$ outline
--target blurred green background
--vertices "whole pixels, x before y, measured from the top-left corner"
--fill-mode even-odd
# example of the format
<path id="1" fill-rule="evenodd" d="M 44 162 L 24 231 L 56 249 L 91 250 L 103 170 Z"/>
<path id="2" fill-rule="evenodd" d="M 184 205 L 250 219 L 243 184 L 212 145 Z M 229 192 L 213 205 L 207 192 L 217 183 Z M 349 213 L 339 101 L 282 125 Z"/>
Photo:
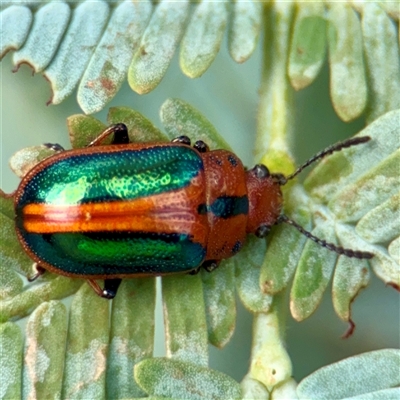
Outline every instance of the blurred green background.
<path id="1" fill-rule="evenodd" d="M 203 77 L 193 80 L 183 75 L 179 68 L 176 56 L 160 85 L 151 94 L 140 96 L 133 92 L 126 82 L 109 106 L 128 106 L 137 110 L 162 129 L 158 113 L 161 104 L 169 97 L 177 97 L 189 102 L 207 117 L 247 165 L 252 165 L 252 148 L 255 138 L 261 59 L 260 45 L 250 60 L 241 66 L 232 62 L 224 43 L 217 59 Z M 340 338 L 348 327 L 335 316 L 329 293 L 325 295 L 323 302 L 315 314 L 304 322 L 298 323 L 287 315 L 287 348 L 293 364 L 294 377 L 298 381 L 319 367 L 362 352 L 383 348 L 400 347 L 399 294 L 372 275 L 371 284 L 356 300 L 353 306 L 353 318 L 357 325 L 354 335 L 348 341 Z M 74 95 L 58 106 L 46 106 L 46 102 L 50 97 L 51 89 L 41 75 L 33 76 L 29 68 L 23 65 L 18 73 L 12 74 L 12 55 L 8 54 L 1 64 L 1 188 L 7 192 L 13 191 L 18 184 L 18 178 L 9 170 L 8 161 L 12 154 L 21 148 L 49 142 L 58 143 L 68 148 L 69 144 L 66 123 L 66 117 L 81 112 Z M 298 164 L 328 145 L 350 136 L 360 130 L 365 123 L 361 119 L 346 125 L 336 117 L 330 102 L 328 88 L 328 70 L 326 66 L 316 81 L 308 88 L 298 93 L 293 93 L 295 101 L 295 113 L 293 117 L 295 129 L 292 145 L 292 151 Z M 240 381 L 248 369 L 252 328 L 252 316 L 238 303 L 239 313 L 236 330 L 232 341 L 222 350 L 211 348 L 211 367 L 227 373 Z M 158 325 L 156 340 L 156 355 L 163 355 L 162 330 Z M 108 108 L 94 116 L 105 122 Z M 159 306 L 157 310 L 159 325 L 161 320 L 161 310 Z"/>

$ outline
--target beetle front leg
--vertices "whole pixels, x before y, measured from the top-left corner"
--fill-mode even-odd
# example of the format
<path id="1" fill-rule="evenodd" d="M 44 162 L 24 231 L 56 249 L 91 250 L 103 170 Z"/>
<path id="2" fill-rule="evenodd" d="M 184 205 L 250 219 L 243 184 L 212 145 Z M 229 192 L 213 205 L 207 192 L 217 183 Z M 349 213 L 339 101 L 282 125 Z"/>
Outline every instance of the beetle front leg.
<path id="1" fill-rule="evenodd" d="M 95 146 L 100 145 L 103 140 L 113 133 L 114 136 L 111 144 L 127 144 L 130 142 L 128 134 L 128 130 L 125 124 L 121 123 L 111 125 L 107 128 L 95 139 L 89 143 L 87 147 L 91 147 Z"/>
<path id="2" fill-rule="evenodd" d="M 104 282 L 104 288 L 102 289 L 96 281 L 91 279 L 86 280 L 98 296 L 108 299 L 112 299 L 116 296 L 118 288 L 122 280 L 120 279 L 105 279 Z"/>

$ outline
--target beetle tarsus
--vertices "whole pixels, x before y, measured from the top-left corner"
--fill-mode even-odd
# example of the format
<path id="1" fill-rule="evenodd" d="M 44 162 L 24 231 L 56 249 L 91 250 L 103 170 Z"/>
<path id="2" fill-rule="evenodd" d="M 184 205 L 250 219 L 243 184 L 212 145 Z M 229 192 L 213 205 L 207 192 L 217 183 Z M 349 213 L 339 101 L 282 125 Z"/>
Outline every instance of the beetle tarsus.
<path id="1" fill-rule="evenodd" d="M 33 267 L 36 271 L 37 272 L 32 275 L 27 277 L 27 279 L 29 282 L 33 282 L 34 281 L 46 272 L 46 269 L 45 269 L 38 264 L 34 262 Z"/>
<path id="2" fill-rule="evenodd" d="M 208 146 L 204 141 L 200 140 L 196 141 L 193 147 L 200 153 L 204 153 L 209 151 L 209 147 Z"/>
<path id="3" fill-rule="evenodd" d="M 219 264 L 219 261 L 217 260 L 208 260 L 203 263 L 201 267 L 205 269 L 207 272 L 211 272 L 218 268 Z"/>
<path id="4" fill-rule="evenodd" d="M 44 143 L 43 145 L 50 149 L 54 151 L 65 151 L 65 150 L 60 144 L 54 143 Z"/>
<path id="5" fill-rule="evenodd" d="M 172 143 L 177 143 L 184 144 L 189 146 L 191 145 L 191 141 L 189 137 L 184 135 L 174 138 L 171 142 Z"/>
<path id="6" fill-rule="evenodd" d="M 88 279 L 87 281 L 92 288 L 95 292 L 95 293 L 101 297 L 108 299 L 112 299 L 116 296 L 118 288 L 121 282 L 121 279 L 105 279 L 104 282 L 104 288 L 101 288 L 99 284 L 94 280 L 92 279 Z"/>
<path id="7" fill-rule="evenodd" d="M 189 275 L 196 275 L 200 272 L 201 266 L 198 267 L 188 272 Z"/>

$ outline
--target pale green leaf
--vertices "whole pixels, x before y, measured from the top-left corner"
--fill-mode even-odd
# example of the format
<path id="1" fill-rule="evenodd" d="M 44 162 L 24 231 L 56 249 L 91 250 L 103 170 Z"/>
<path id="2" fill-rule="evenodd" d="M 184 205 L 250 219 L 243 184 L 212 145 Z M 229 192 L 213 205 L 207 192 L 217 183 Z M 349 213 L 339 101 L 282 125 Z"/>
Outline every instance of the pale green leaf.
<path id="1" fill-rule="evenodd" d="M 362 35 L 360 21 L 355 11 L 348 6 L 331 2 L 329 13 L 328 40 L 329 48 L 330 82 L 332 103 L 339 117 L 345 121 L 350 121 L 360 116 L 366 106 L 367 98 L 367 87 L 363 57 L 362 46 Z"/>
<path id="2" fill-rule="evenodd" d="M 57 50 L 70 18 L 71 11 L 69 6 L 65 3 L 61 1 L 59 2 L 50 2 L 46 4 L 36 12 L 33 24 L 26 41 L 21 49 L 20 49 L 13 54 L 13 62 L 17 69 L 24 63 L 32 67 L 33 71 L 37 73 L 43 71 L 45 67 L 49 64 Z"/>
<path id="3" fill-rule="evenodd" d="M 73 299 L 71 308 L 67 344 L 62 397 L 72 399 L 90 399 L 105 398 L 105 385 L 106 363 L 109 341 L 109 301 L 98 296 L 88 284 L 84 284 Z"/>
<path id="4" fill-rule="evenodd" d="M 260 269 L 264 259 L 266 250 L 266 239 L 259 239 L 252 235 L 247 237 L 247 239 L 240 253 L 236 255 L 234 260 L 236 265 L 236 288 L 242 302 L 245 307 L 252 312 L 268 312 L 272 303 L 272 296 L 261 291 L 260 284 Z"/>
<path id="5" fill-rule="evenodd" d="M 399 46 L 396 28 L 393 23 L 383 10 L 381 5 L 371 2 L 364 5 L 362 16 L 363 44 L 367 71 L 368 81 L 369 99 L 367 109 L 367 121 L 370 122 L 387 112 L 400 107 L 400 69 Z M 397 11 L 400 8 L 397 3 Z"/>
<path id="6" fill-rule="evenodd" d="M 301 254 L 306 242 L 306 237 L 296 230 L 288 226 L 281 224 L 274 231 L 272 236 L 268 240 L 267 252 L 261 268 L 260 279 L 260 286 L 265 293 L 276 294 L 283 290 L 287 285 L 291 279 L 299 262 Z M 287 194 L 286 199 L 286 210 L 294 210 L 289 214 L 293 219 L 306 229 L 310 229 L 310 222 L 311 214 L 308 205 L 308 199 L 298 187 L 292 190 L 292 192 Z"/>
<path id="7" fill-rule="evenodd" d="M 343 399 L 359 395 L 366 395 L 371 392 L 391 388 L 400 385 L 400 351 L 396 349 L 386 349 L 371 352 L 348 358 L 320 369 L 307 377 L 300 382 L 297 391 L 300 398 L 315 399 L 322 400 Z"/>
<path id="8" fill-rule="evenodd" d="M 156 293 L 155 278 L 144 278 L 142 279 L 127 279 L 122 282 L 117 295 L 112 304 L 111 327 L 109 345 L 109 350 L 107 358 L 107 398 L 118 399 L 144 395 L 143 391 L 139 388 L 133 377 L 133 366 L 143 359 L 151 357 L 153 352 L 155 317 L 154 313 Z"/>
<path id="9" fill-rule="evenodd" d="M 378 205 L 362 217 L 356 227 L 357 233 L 367 241 L 371 243 L 387 243 L 394 239 L 400 235 L 400 224 L 398 220 L 400 217 L 400 193 L 398 192 L 382 203 Z"/>
<path id="10" fill-rule="evenodd" d="M 296 320 L 300 321 L 310 316 L 318 306 L 327 287 L 337 260 L 337 254 L 327 249 L 321 249 L 321 246 L 308 239 L 301 254 L 292 285 L 290 299 L 290 307 L 292 315 Z M 336 240 L 332 222 L 325 218 L 324 223 L 318 225 L 312 230 L 312 234 L 319 238 L 335 244 Z M 321 212 L 320 218 L 324 219 Z"/>
<path id="11" fill-rule="evenodd" d="M 127 107 L 115 107 L 110 109 L 108 115 L 108 120 L 109 124 L 124 123 L 128 129 L 128 134 L 131 141 L 136 142 L 167 141 L 166 135 L 157 129 L 151 122 L 138 112 Z"/>
<path id="12" fill-rule="evenodd" d="M 119 5 L 113 12 L 103 35 L 80 82 L 77 96 L 78 102 L 85 113 L 89 114 L 99 111 L 113 98 L 120 88 L 125 79 L 125 75 L 134 53 L 137 49 L 141 38 L 145 28 L 151 15 L 152 7 L 150 0 L 142 0 L 138 2 L 134 2 L 130 0 L 126 0 Z"/>
<path id="13" fill-rule="evenodd" d="M 262 21 L 263 3 L 253 0 L 234 0 L 232 7 L 233 7 L 229 32 L 228 44 L 231 57 L 238 63 L 242 63 L 249 59 L 256 47 L 260 33 Z"/>
<path id="14" fill-rule="evenodd" d="M 86 147 L 90 143 L 97 138 L 100 133 L 105 129 L 106 125 L 100 121 L 92 117 L 79 114 L 71 116 L 67 118 L 67 126 L 70 140 L 71 144 L 74 149 Z M 110 136 L 104 140 L 103 144 L 111 144 L 112 137 Z"/>
<path id="15" fill-rule="evenodd" d="M 22 149 L 13 155 L 9 162 L 10 167 L 13 171 L 18 177 L 22 178 L 37 164 L 41 161 L 55 154 L 57 152 L 45 145 L 41 145 L 39 146 L 35 146 Z"/>
<path id="16" fill-rule="evenodd" d="M 65 348 L 67 333 L 67 314 L 65 306 L 60 301 L 51 301 L 43 303 L 31 314 L 26 327 L 26 336 L 24 360 L 23 381 L 23 394 L 24 398 L 34 398 L 38 399 L 49 398 L 61 398 L 62 381 L 64 366 Z"/>
<path id="17" fill-rule="evenodd" d="M 394 240 L 389 244 L 388 251 L 391 257 L 399 264 L 400 264 L 400 236 Z"/>
<path id="18" fill-rule="evenodd" d="M 202 0 L 196 7 L 182 40 L 180 55 L 180 65 L 183 72 L 191 78 L 195 78 L 201 76 L 209 67 L 218 53 L 226 26 L 228 15 L 226 2 L 216 2 L 208 0 Z"/>
<path id="19" fill-rule="evenodd" d="M 128 72 L 128 81 L 131 88 L 140 94 L 148 93 L 158 85 L 163 77 L 171 61 L 182 35 L 189 9 L 189 2 L 186 0 L 176 2 L 168 0 L 162 0 L 157 6 L 147 27 L 142 37 L 139 48 L 134 56 Z"/>
<path id="20" fill-rule="evenodd" d="M 18 399 L 21 397 L 22 379 L 22 365 L 23 339 L 20 327 L 13 323 L 9 322 L 0 325 L 0 372 L 0 399 Z"/>
<path id="21" fill-rule="evenodd" d="M 320 71 L 325 58 L 326 48 L 326 21 L 324 15 L 325 10 L 322 2 L 298 2 L 297 5 L 298 10 L 294 22 L 294 27 L 290 50 L 288 66 L 288 73 L 292 86 L 297 90 L 303 89 L 313 82 Z"/>
<path id="22" fill-rule="evenodd" d="M 217 131 L 210 121 L 192 106 L 180 99 L 167 99 L 163 104 L 160 111 L 160 118 L 170 139 L 183 135 L 189 136 L 193 141 L 202 140 L 209 146 L 211 150 L 218 149 L 223 149 L 230 150 L 230 146 Z"/>
<path id="23" fill-rule="evenodd" d="M 84 71 L 100 38 L 106 22 L 109 16 L 109 7 L 107 2 L 99 0 L 93 1 L 88 0 L 78 5 L 74 10 L 71 21 L 64 38 L 53 60 L 44 72 L 44 75 L 50 83 L 52 90 L 52 96 L 48 103 L 59 104 L 72 93 L 81 78 Z"/>
<path id="24" fill-rule="evenodd" d="M 16 50 L 20 48 L 24 42 L 29 31 L 32 21 L 32 14 L 29 8 L 16 5 L 12 5 L 0 13 L 0 61 L 9 50 Z"/>
<path id="25" fill-rule="evenodd" d="M 192 364 L 179 361 L 161 358 L 154 359 L 144 360 L 135 366 L 135 378 L 139 384 L 148 394 L 158 396 L 189 400 L 222 400 L 241 399 L 240 385 L 228 376 L 220 372 Z"/>
<path id="26" fill-rule="evenodd" d="M 351 321 L 351 305 L 353 301 L 362 289 L 368 285 L 370 277 L 370 271 L 366 260 L 361 261 L 356 259 L 343 256 L 339 256 L 335 269 L 332 285 L 332 300 L 335 311 L 342 320 L 349 322 Z"/>
<path id="27" fill-rule="evenodd" d="M 235 268 L 234 261 L 232 258 L 227 260 L 223 260 L 217 269 L 211 273 L 203 269 L 201 272 L 202 276 L 207 325 L 208 331 L 208 339 L 210 343 L 219 348 L 224 347 L 229 341 L 233 334 L 235 328 L 236 318 L 235 289 Z"/>
<path id="28" fill-rule="evenodd" d="M 191 276 L 189 275 L 174 276 L 164 277 L 162 281 L 162 292 L 167 356 L 177 360 L 187 361 L 204 367 L 208 365 L 208 339 L 202 283 L 200 275 Z"/>

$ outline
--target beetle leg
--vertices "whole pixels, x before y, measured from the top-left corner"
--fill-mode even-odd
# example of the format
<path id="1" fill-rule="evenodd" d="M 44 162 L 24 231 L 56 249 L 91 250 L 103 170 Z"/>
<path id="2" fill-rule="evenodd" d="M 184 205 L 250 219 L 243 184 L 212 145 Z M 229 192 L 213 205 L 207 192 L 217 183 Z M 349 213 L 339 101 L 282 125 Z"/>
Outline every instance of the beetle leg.
<path id="1" fill-rule="evenodd" d="M 107 128 L 95 139 L 89 143 L 87 147 L 91 147 L 99 145 L 107 137 L 112 134 L 114 135 L 112 142 L 112 144 L 128 144 L 129 142 L 128 130 L 125 124 L 121 123 L 111 125 Z"/>
<path id="2" fill-rule="evenodd" d="M 36 263 L 34 263 L 33 266 L 34 269 L 36 269 L 36 273 L 35 273 L 32 275 L 27 277 L 27 280 L 30 282 L 32 282 L 42 275 L 46 272 L 46 269 L 45 269 Z"/>
<path id="3" fill-rule="evenodd" d="M 65 150 L 60 144 L 54 143 L 44 143 L 43 145 L 52 150 L 57 151 L 65 151 Z"/>
<path id="4" fill-rule="evenodd" d="M 204 141 L 200 140 L 199 140 L 197 141 L 196 141 L 193 147 L 200 153 L 204 153 L 210 150 L 208 146 Z"/>
<path id="5" fill-rule="evenodd" d="M 201 268 L 201 266 L 198 267 L 194 269 L 187 273 L 190 275 L 196 275 L 200 272 Z"/>
<path id="6" fill-rule="evenodd" d="M 211 272 L 218 268 L 220 261 L 214 260 L 207 260 L 209 261 L 205 261 L 201 266 L 203 268 L 208 272 Z"/>
<path id="7" fill-rule="evenodd" d="M 183 136 L 179 136 L 171 140 L 171 143 L 179 143 L 183 144 L 188 145 L 190 146 L 191 142 L 190 138 L 188 136 L 182 135 Z"/>
<path id="8" fill-rule="evenodd" d="M 108 299 L 113 299 L 116 295 L 119 286 L 121 282 L 121 279 L 105 279 L 104 282 L 104 288 L 102 289 L 96 281 L 92 279 L 88 279 L 87 281 L 92 288 L 98 296 Z"/>

